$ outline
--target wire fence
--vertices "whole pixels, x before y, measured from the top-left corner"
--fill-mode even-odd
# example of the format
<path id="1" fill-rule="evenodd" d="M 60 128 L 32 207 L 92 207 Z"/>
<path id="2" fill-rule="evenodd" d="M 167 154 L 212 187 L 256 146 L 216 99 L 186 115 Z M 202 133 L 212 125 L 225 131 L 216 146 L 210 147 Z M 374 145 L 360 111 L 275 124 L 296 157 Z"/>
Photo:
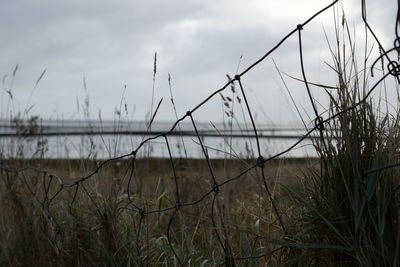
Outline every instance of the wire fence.
<path id="1" fill-rule="evenodd" d="M 165 233 L 168 243 L 180 266 L 188 265 L 184 258 L 177 250 L 177 246 L 173 239 L 173 225 L 178 215 L 182 213 L 186 208 L 196 206 L 209 200 L 209 218 L 212 224 L 213 233 L 219 244 L 224 260 L 220 265 L 235 266 L 235 262 L 264 258 L 272 255 L 284 247 L 279 245 L 274 249 L 266 251 L 257 255 L 235 255 L 226 240 L 223 217 L 216 211 L 219 207 L 218 200 L 221 190 L 229 184 L 241 179 L 251 171 L 258 170 L 264 190 L 270 202 L 282 236 L 287 235 L 287 227 L 268 183 L 265 168 L 269 162 L 291 151 L 314 133 L 318 134 L 321 144 L 326 147 L 325 127 L 329 122 L 354 109 L 368 100 L 372 93 L 387 77 L 392 76 L 399 82 L 400 67 L 397 61 L 390 58 L 390 52 L 400 52 L 400 38 L 399 33 L 400 19 L 398 10 L 395 25 L 395 36 L 394 47 L 388 50 L 385 49 L 371 27 L 368 22 L 365 0 L 361 1 L 362 20 L 380 48 L 381 56 L 371 65 L 372 69 L 377 62 L 383 58 L 388 61 L 387 71 L 356 104 L 345 108 L 335 114 L 323 118 L 323 112 L 318 110 L 316 102 L 311 93 L 303 60 L 302 33 L 309 23 L 322 13 L 332 8 L 339 1 L 336 0 L 323 8 L 305 21 L 299 24 L 260 58 L 240 73 L 236 75 L 222 87 L 214 92 L 196 106 L 177 119 L 170 130 L 156 134 L 145 139 L 133 150 L 129 153 L 102 161 L 90 173 L 71 182 L 67 181 L 61 177 L 39 167 L 27 166 L 20 168 L 14 168 L 8 165 L 7 159 L 1 159 L 1 175 L 7 177 L 11 174 L 16 174 L 26 178 L 23 173 L 36 172 L 43 181 L 43 188 L 45 195 L 42 199 L 37 199 L 47 217 L 58 233 L 63 231 L 62 225 L 53 214 L 53 203 L 65 190 L 73 190 L 73 195 L 69 207 L 73 206 L 80 193 L 86 195 L 97 209 L 100 210 L 95 197 L 86 183 L 100 173 L 104 167 L 114 162 L 125 159 L 129 160 L 128 176 L 126 191 L 128 202 L 121 208 L 137 215 L 131 221 L 135 226 L 136 232 L 131 234 L 135 236 L 137 265 L 146 265 L 142 243 L 146 241 L 146 227 L 149 227 L 149 216 L 164 214 L 170 216 L 165 226 Z M 253 117 L 253 111 L 247 97 L 247 93 L 242 83 L 248 73 L 256 66 L 265 60 L 276 50 L 291 37 L 295 38 L 297 34 L 301 70 L 307 94 L 315 116 L 313 127 L 306 132 L 289 147 L 279 153 L 265 158 L 260 147 L 259 131 Z M 233 84 L 239 87 L 247 114 L 251 122 L 251 130 L 256 142 L 256 160 L 243 170 L 228 179 L 222 180 L 216 175 L 204 143 L 193 116 L 202 106 L 225 90 Z M 174 187 L 174 204 L 164 207 L 153 209 L 146 209 L 146 204 L 136 198 L 133 193 L 134 189 L 135 169 L 144 162 L 137 160 L 138 152 L 145 149 L 145 145 L 158 140 L 165 142 L 168 152 Z M 175 131 L 184 120 L 190 122 L 193 127 L 192 133 L 197 139 L 202 151 L 209 175 L 209 188 L 196 199 L 192 201 L 185 201 L 184 199 L 176 164 L 170 145 L 170 137 L 176 135 Z M 389 165 L 367 171 L 367 173 L 378 172 L 390 168 L 400 166 L 400 163 L 394 163 Z M 57 182 L 56 191 L 50 192 L 54 186 Z M 157 113 L 157 108 L 153 115 L 153 120 Z"/>

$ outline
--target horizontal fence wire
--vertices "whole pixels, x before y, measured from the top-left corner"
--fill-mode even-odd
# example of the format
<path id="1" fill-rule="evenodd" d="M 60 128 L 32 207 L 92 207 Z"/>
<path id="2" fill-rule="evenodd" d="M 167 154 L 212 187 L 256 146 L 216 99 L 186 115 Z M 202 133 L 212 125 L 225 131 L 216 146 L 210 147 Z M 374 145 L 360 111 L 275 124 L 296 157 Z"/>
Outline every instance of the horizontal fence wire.
<path id="1" fill-rule="evenodd" d="M 97 211 L 101 210 L 86 184 L 87 181 L 93 178 L 108 164 L 124 159 L 128 159 L 130 163 L 126 191 L 129 203 L 122 208 L 138 215 L 138 219 L 135 223 L 136 229 L 135 233 L 137 264 L 142 266 L 146 265 L 143 255 L 142 242 L 146 242 L 143 227 L 147 222 L 149 214 L 157 214 L 170 213 L 165 232 L 168 243 L 179 265 L 184 266 L 189 265 L 178 252 L 172 238 L 173 225 L 179 212 L 188 207 L 197 205 L 207 198 L 211 198 L 210 216 L 215 236 L 222 250 L 224 259 L 220 264 L 227 266 L 235 266 L 235 262 L 250 260 L 254 260 L 272 255 L 283 248 L 281 245 L 270 251 L 266 251 L 258 255 L 235 255 L 224 240 L 224 233 L 217 226 L 217 214 L 218 196 L 222 187 L 242 178 L 246 174 L 253 170 L 259 170 L 262 183 L 278 222 L 282 236 L 287 235 L 287 229 L 278 207 L 271 193 L 264 170 L 268 162 L 286 154 L 298 146 L 303 141 L 316 133 L 322 144 L 326 147 L 325 128 L 326 124 L 344 114 L 355 109 L 360 105 L 368 100 L 372 93 L 387 77 L 392 76 L 399 81 L 400 69 L 398 62 L 390 58 L 390 53 L 394 51 L 400 52 L 399 19 L 399 11 L 397 15 L 395 30 L 396 35 L 393 48 L 386 51 L 368 22 L 365 0 L 361 0 L 362 19 L 369 32 L 373 36 L 381 51 L 381 55 L 372 65 L 372 70 L 377 61 L 386 58 L 389 63 L 387 67 L 388 72 L 378 79 L 375 83 L 359 102 L 325 118 L 317 108 L 316 102 L 310 90 L 306 75 L 306 67 L 304 63 L 302 41 L 302 33 L 308 24 L 322 13 L 328 10 L 339 2 L 336 0 L 318 11 L 303 23 L 299 24 L 279 41 L 276 45 L 243 71 L 236 75 L 221 87 L 213 92 L 196 106 L 177 119 L 170 129 L 164 132 L 158 132 L 151 136 L 146 138 L 133 150 L 129 153 L 102 161 L 95 169 L 88 174 L 68 184 L 63 178 L 44 169 L 31 166 L 16 168 L 8 165 L 7 159 L 1 159 L 0 166 L 3 176 L 15 173 L 23 175 L 30 170 L 49 180 L 44 184 L 45 198 L 38 200 L 49 219 L 60 232 L 63 228 L 52 214 L 52 204 L 59 196 L 62 191 L 68 189 L 74 189 L 73 197 L 70 201 L 71 207 L 76 200 L 79 192 L 88 196 Z M 266 59 L 285 42 L 291 37 L 295 37 L 296 32 L 299 50 L 300 66 L 305 86 L 305 92 L 308 96 L 315 117 L 313 127 L 296 139 L 291 146 L 274 155 L 264 158 L 260 146 L 260 138 L 258 129 L 253 117 L 253 112 L 247 98 L 247 93 L 241 82 L 251 70 Z M 197 129 L 193 114 L 197 113 L 198 109 L 232 85 L 238 85 L 244 101 L 247 114 L 251 122 L 251 127 L 250 131 L 257 144 L 257 159 L 245 169 L 236 175 L 221 181 L 215 174 L 209 158 L 207 148 L 203 142 L 201 134 Z M 160 138 L 165 141 L 173 177 L 173 182 L 175 189 L 175 196 L 174 205 L 157 209 L 146 210 L 143 203 L 135 202 L 132 189 L 135 170 L 140 163 L 137 158 L 138 152 L 145 149 L 145 145 Z M 182 202 L 182 190 L 179 185 L 177 172 L 169 142 L 169 137 L 177 134 L 175 130 L 183 120 L 190 120 L 194 129 L 189 134 L 195 137 L 200 145 L 208 170 L 210 188 L 197 199 L 189 202 Z M 400 166 L 400 162 L 369 170 L 365 174 L 373 173 Z M 50 186 L 54 183 L 58 183 L 58 190 L 50 195 Z M 219 224 L 223 225 L 222 219 Z M 155 110 L 153 117 L 157 114 Z"/>

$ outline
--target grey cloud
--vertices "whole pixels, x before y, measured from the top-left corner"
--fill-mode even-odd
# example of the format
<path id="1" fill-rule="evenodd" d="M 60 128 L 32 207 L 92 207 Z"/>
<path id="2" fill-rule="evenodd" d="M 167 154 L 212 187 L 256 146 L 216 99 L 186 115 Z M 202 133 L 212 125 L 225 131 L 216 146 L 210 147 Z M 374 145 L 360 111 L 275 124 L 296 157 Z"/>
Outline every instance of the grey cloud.
<path id="1" fill-rule="evenodd" d="M 81 1 L 77 0 L 65 1 L 44 0 L 40 1 L 16 1 L 6 0 L 0 5 L 0 29 L 2 40 L 0 44 L 0 74 L 10 74 L 15 64 L 20 62 L 20 70 L 16 78 L 14 93 L 24 103 L 41 71 L 47 67 L 47 73 L 34 94 L 33 102 L 37 104 L 33 111 L 47 117 L 56 109 L 67 117 L 74 113 L 76 96 L 83 101 L 82 76 L 86 76 L 94 114 L 100 109 L 105 117 L 111 117 L 122 96 L 124 85 L 128 86 L 125 96 L 130 107 L 136 105 L 136 118 L 141 120 L 149 109 L 152 82 L 153 52 L 158 51 L 158 69 L 156 85 L 156 101 L 164 96 L 163 113 L 159 119 L 171 118 L 171 107 L 169 103 L 168 73 L 172 74 L 176 102 L 181 113 L 195 106 L 211 92 L 226 82 L 225 74 L 234 74 L 240 55 L 243 55 L 240 71 L 264 54 L 295 26 L 279 20 L 279 23 L 257 23 L 248 18 L 227 15 L 220 8 L 232 2 L 220 0 L 216 6 L 214 1 L 177 0 L 163 1 L 150 0 L 146 1 Z M 269 114 L 283 101 L 271 101 L 272 96 L 280 97 L 279 86 L 272 79 L 278 80 L 272 61 L 268 60 L 248 75 L 247 85 L 253 88 L 259 99 L 253 96 L 252 101 L 263 100 Z M 318 79 L 320 49 L 326 47 L 322 31 L 321 22 L 317 20 L 304 29 L 304 47 L 307 58 L 306 65 L 311 80 Z M 284 71 L 299 76 L 297 36 L 294 36 L 272 55 Z M 382 15 L 393 11 L 387 8 L 380 10 L 377 3 L 371 3 L 369 15 L 374 26 L 382 29 L 393 19 Z M 203 119 L 211 118 L 221 109 L 216 103 L 213 108 L 205 109 Z M 295 97 L 304 100 L 304 90 L 294 90 Z"/>

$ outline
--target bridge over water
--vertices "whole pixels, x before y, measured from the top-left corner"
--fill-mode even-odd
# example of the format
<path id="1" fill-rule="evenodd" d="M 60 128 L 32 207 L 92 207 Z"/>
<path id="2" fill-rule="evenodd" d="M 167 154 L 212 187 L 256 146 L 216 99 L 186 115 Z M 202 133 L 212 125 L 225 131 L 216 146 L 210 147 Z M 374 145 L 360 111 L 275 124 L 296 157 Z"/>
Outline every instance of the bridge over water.
<path id="1" fill-rule="evenodd" d="M 86 120 L 13 120 L 8 120 L 0 119 L 0 137 L 33 136 L 68 136 L 91 135 L 131 135 L 150 136 L 159 134 L 170 130 L 173 125 L 173 122 L 155 122 L 149 127 L 147 122 L 141 121 L 108 121 Z M 220 138 L 228 137 L 237 138 L 247 137 L 254 138 L 255 133 L 251 125 L 244 123 L 239 125 L 226 123 L 196 122 L 197 129 L 200 136 Z M 256 127 L 259 138 L 282 139 L 298 139 L 304 134 L 305 128 L 298 125 L 294 126 L 286 125 L 260 125 Z M 181 122 L 171 133 L 172 136 L 196 136 L 196 133 L 191 122 Z"/>

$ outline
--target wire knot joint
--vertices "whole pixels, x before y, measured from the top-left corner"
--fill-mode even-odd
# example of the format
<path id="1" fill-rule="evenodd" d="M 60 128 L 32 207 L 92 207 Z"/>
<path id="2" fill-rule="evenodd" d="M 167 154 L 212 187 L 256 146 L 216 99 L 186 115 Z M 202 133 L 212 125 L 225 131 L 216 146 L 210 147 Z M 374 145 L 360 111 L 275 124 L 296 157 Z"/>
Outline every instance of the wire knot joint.
<path id="1" fill-rule="evenodd" d="M 219 193 L 220 192 L 219 185 L 216 181 L 213 186 L 213 189 L 212 189 L 215 193 Z"/>
<path id="2" fill-rule="evenodd" d="M 387 66 L 388 70 L 389 73 L 393 76 L 400 76 L 400 68 L 399 64 L 395 61 L 390 61 L 392 62 L 389 62 Z"/>
<path id="3" fill-rule="evenodd" d="M 141 208 L 140 208 L 138 212 L 139 212 L 139 214 L 143 220 L 144 216 L 145 218 L 145 210 Z"/>
<path id="4" fill-rule="evenodd" d="M 325 126 L 324 128 L 324 121 L 322 117 L 320 116 L 318 116 L 315 120 L 315 126 L 317 129 L 321 131 L 324 130 Z"/>
<path id="5" fill-rule="evenodd" d="M 265 166 L 264 158 L 261 156 L 260 155 L 257 159 L 257 165 L 261 168 L 263 169 Z"/>

